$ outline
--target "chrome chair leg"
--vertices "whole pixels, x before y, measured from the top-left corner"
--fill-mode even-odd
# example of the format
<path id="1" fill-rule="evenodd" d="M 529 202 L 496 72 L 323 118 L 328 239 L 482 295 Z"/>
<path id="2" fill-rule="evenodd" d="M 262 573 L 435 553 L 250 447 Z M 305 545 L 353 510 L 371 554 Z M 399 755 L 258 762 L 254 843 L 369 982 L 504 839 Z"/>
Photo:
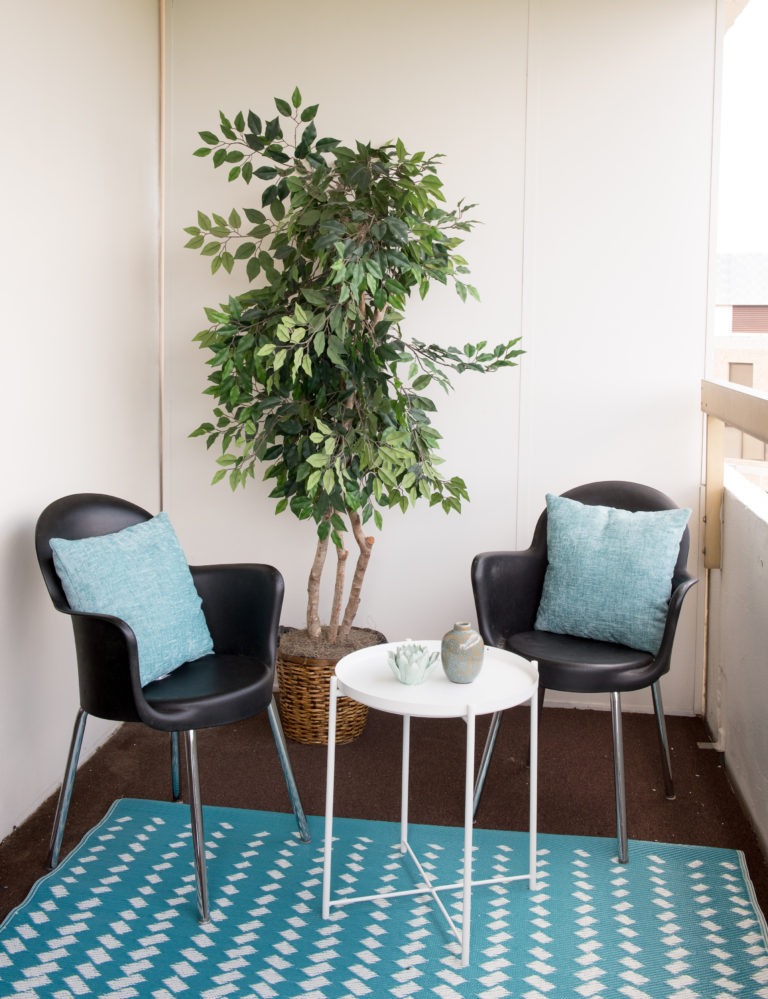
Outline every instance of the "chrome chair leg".
<path id="1" fill-rule="evenodd" d="M 54 869 L 57 865 L 73 787 L 79 757 L 81 749 L 87 714 L 83 709 L 79 707 L 75 722 L 64 776 L 59 795 L 49 847 L 49 852 L 47 862 L 49 868 Z"/>
<path id="2" fill-rule="evenodd" d="M 303 842 L 311 841 L 311 835 L 299 795 L 288 753 L 283 730 L 273 697 L 268 708 L 268 715 L 281 765 L 288 790 L 291 803 L 298 825 L 300 837 Z"/>
<path id="3" fill-rule="evenodd" d="M 614 755 L 614 767 L 617 825 L 618 857 L 619 863 L 628 863 L 625 780 L 620 692 L 615 691 L 610 693 L 611 703 Z"/>
<path id="4" fill-rule="evenodd" d="M 665 790 L 665 797 L 669 800 L 675 800 L 675 794 L 671 768 L 671 760 L 663 707 L 660 683 L 658 679 L 651 686 L 654 707 L 657 723 Z"/>
<path id="5" fill-rule="evenodd" d="M 502 711 L 498 711 L 493 714 L 480 763 L 474 789 L 473 808 L 473 816 L 475 815 L 479 803 L 488 769 L 498 733 L 502 715 Z"/>
<path id="6" fill-rule="evenodd" d="M 181 800 L 180 773 L 179 748 L 178 732 L 172 732 L 170 737 L 171 739 L 171 766 L 172 788 L 172 799 L 175 803 Z"/>
<path id="7" fill-rule="evenodd" d="M 188 783 L 190 800 L 190 808 L 199 919 L 202 924 L 210 921 L 207 880 L 202 810 L 199 787 L 199 777 L 196 744 L 196 734 L 194 730 L 185 731 L 185 741 Z"/>

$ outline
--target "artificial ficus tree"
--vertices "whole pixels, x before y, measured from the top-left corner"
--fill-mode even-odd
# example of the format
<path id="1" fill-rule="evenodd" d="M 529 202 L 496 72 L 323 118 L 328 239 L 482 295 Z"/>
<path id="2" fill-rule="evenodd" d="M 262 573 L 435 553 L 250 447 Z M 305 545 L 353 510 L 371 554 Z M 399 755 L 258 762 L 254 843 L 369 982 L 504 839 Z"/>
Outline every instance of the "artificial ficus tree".
<path id="1" fill-rule="evenodd" d="M 336 578 L 327 639 L 344 642 L 352 626 L 373 544 L 365 525 L 382 526 L 382 512 L 395 507 L 405 511 L 419 499 L 457 513 L 468 494 L 462 478 L 440 473 L 439 434 L 430 421 L 436 405 L 425 391 L 432 385 L 451 390 L 450 372 L 488 372 L 516 364 L 518 338 L 488 348 L 486 340 L 459 348 L 406 338 L 402 329 L 406 302 L 415 290 L 423 299 L 433 282 L 453 283 L 462 301 L 478 292 L 465 279 L 469 268 L 457 249 L 473 223 L 463 202 L 447 208 L 437 170 L 440 157 L 408 152 L 402 141 L 345 145 L 333 138 L 318 138 L 315 120 L 318 105 L 304 106 L 298 87 L 289 101 L 275 98 L 276 115 L 266 120 L 252 111 L 221 117 L 216 131 L 199 132 L 204 144 L 194 153 L 228 172 L 228 180 L 255 186 L 258 206 L 231 210 L 228 215 L 198 213 L 197 224 L 187 228 L 189 247 L 210 258 L 211 272 L 243 266 L 252 288 L 205 312 L 210 325 L 196 336 L 211 366 L 206 392 L 214 398 L 213 418 L 192 432 L 221 449 L 214 482 L 227 477 L 233 489 L 245 484 L 263 464 L 278 513 L 289 509 L 297 518 L 315 520 L 318 540 L 308 582 L 307 629 L 311 638 L 321 638 L 320 583 L 330 539 L 336 548 Z M 359 551 L 345 607 L 343 598 L 347 553 L 343 537 L 350 529 Z"/>

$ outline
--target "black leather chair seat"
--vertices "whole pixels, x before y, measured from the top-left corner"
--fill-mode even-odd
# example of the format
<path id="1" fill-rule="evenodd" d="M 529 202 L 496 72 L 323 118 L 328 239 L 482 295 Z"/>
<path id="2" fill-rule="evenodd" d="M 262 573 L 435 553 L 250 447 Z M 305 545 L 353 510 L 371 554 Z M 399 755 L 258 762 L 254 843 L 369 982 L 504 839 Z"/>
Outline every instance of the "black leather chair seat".
<path id="1" fill-rule="evenodd" d="M 544 688 L 576 693 L 605 693 L 643 689 L 653 682 L 656 672 L 654 655 L 619 644 L 543 631 L 528 631 L 513 635 L 508 639 L 507 646 L 509 650 L 538 663 L 540 682 Z"/>
<path id="2" fill-rule="evenodd" d="M 214 653 L 184 664 L 167 676 L 147 685 L 142 691 L 152 716 L 142 719 L 157 729 L 171 731 L 212 727 L 244 720 L 268 708 L 272 699 L 273 673 L 271 666 L 248 656 L 220 654 Z"/>

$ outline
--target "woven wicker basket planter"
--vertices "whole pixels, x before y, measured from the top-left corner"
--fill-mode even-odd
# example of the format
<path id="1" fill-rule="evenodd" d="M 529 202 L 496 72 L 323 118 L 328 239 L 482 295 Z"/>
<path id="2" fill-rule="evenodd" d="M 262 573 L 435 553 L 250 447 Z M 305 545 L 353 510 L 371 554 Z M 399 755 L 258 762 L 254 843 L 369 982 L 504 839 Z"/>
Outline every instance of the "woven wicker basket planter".
<path id="1" fill-rule="evenodd" d="M 290 655 L 278 651 L 276 664 L 279 693 L 279 712 L 285 735 L 288 739 L 305 744 L 328 744 L 329 685 L 338 659 L 323 659 Z M 363 733 L 369 708 L 347 697 L 339 697 L 337 704 L 336 744 L 351 742 Z M 383 635 L 379 635 L 378 643 L 387 641 Z"/>

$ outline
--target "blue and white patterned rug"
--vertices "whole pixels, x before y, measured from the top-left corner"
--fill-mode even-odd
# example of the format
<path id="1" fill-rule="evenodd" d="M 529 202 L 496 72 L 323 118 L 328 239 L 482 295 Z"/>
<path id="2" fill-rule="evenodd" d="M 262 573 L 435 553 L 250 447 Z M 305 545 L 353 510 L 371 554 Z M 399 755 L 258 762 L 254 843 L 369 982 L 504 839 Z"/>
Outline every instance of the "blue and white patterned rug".
<path id="1" fill-rule="evenodd" d="M 709 999 L 768 997 L 768 936 L 741 855 L 738 851 L 631 841 L 629 866 L 615 863 L 615 840 L 541 835 L 539 842 L 540 872 L 538 891 L 530 892 L 526 881 L 474 889 L 471 960 L 468 968 L 460 967 L 459 949 L 439 911 L 422 895 L 335 909 L 327 922 L 321 916 L 323 824 L 321 818 L 311 818 L 312 844 L 300 843 L 292 815 L 209 807 L 204 810 L 212 920 L 205 928 L 197 923 L 188 809 L 186 805 L 128 799 L 119 801 L 57 869 L 36 884 L 27 900 L 0 926 L 0 996 L 54 999 L 89 997 L 172 999 L 363 999 L 457 999 L 585 999 L 620 996 L 629 999 Z M 413 868 L 398 853 L 398 824 L 339 819 L 335 820 L 334 893 L 347 887 L 357 893 L 412 886 Z M 475 878 L 524 871 L 527 865 L 527 834 L 479 830 L 475 834 Z M 457 880 L 461 867 L 462 829 L 412 825 L 411 840 L 423 863 L 442 881 Z M 460 914 L 460 895 L 446 897 L 451 914 Z"/>

